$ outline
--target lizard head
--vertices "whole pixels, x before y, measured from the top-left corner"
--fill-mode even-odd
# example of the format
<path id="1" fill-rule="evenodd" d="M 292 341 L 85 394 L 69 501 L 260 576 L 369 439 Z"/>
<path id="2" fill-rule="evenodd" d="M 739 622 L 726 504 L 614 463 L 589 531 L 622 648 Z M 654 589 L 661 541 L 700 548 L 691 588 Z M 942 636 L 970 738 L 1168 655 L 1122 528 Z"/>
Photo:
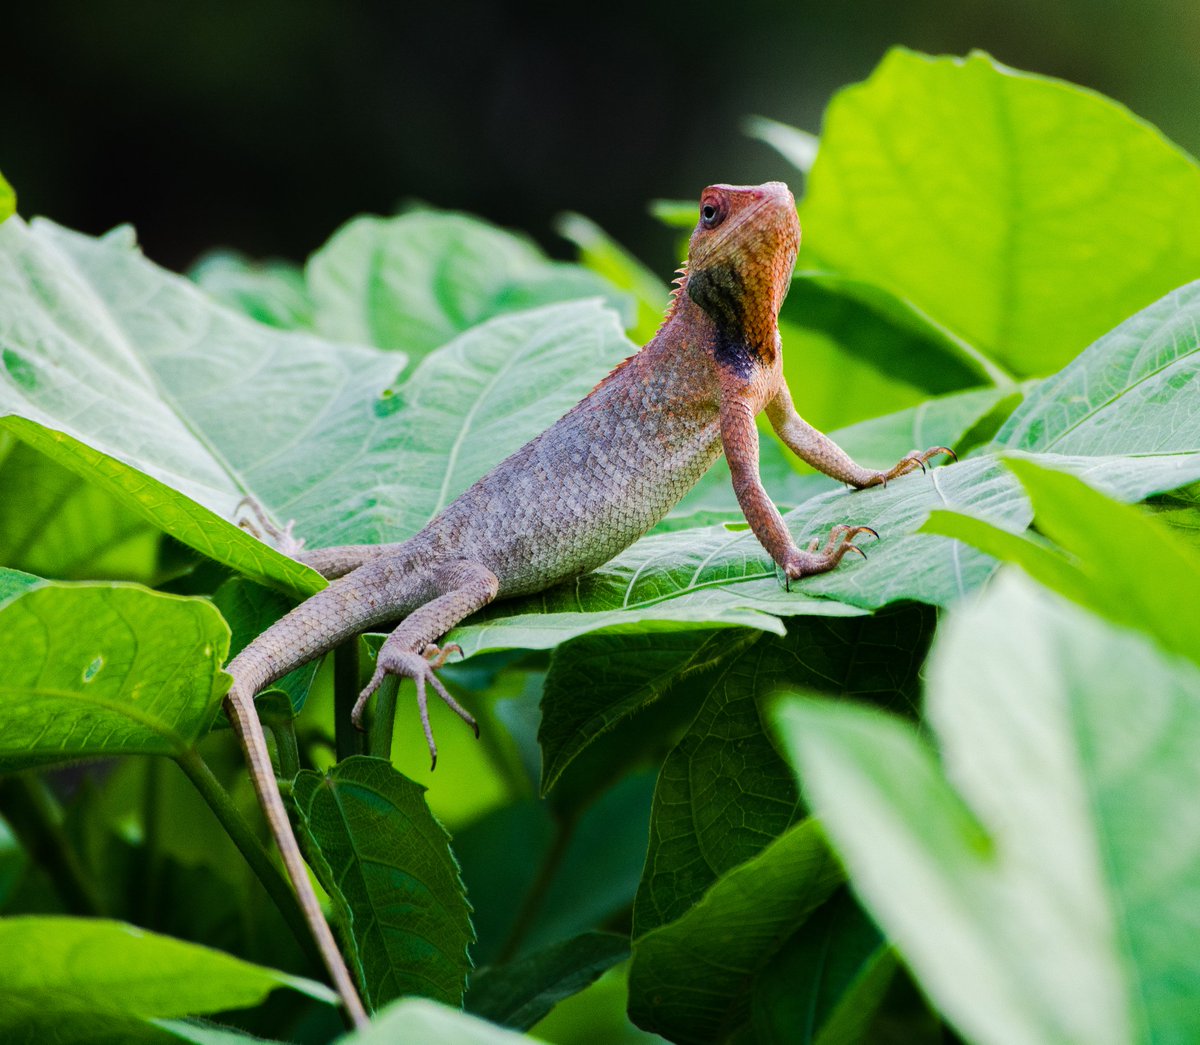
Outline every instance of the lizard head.
<path id="1" fill-rule="evenodd" d="M 757 186 L 714 185 L 705 189 L 700 199 L 699 220 L 690 240 L 684 290 L 693 301 L 709 314 L 725 337 L 773 351 L 778 313 L 790 283 L 801 236 L 794 198 L 783 182 L 770 182 Z"/>

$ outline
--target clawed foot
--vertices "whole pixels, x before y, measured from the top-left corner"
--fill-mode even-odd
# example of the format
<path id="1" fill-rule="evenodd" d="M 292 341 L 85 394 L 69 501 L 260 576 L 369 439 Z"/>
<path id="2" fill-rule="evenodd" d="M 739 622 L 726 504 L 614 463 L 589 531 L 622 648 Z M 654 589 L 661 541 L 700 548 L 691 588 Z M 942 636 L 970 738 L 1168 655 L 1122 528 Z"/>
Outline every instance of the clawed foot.
<path id="1" fill-rule="evenodd" d="M 431 757 L 431 770 L 436 769 L 437 751 L 429 719 L 425 684 L 430 684 L 441 699 L 473 729 L 477 740 L 480 734 L 477 722 L 450 694 L 433 672 L 442 667 L 452 652 L 462 655 L 461 647 L 453 643 L 440 647 L 430 642 L 421 652 L 401 649 L 391 650 L 386 641 L 379 652 L 374 673 L 355 703 L 351 716 L 353 724 L 360 730 L 364 729 L 362 718 L 368 702 L 387 674 L 413 679 L 416 685 L 418 709 Z"/>
<path id="2" fill-rule="evenodd" d="M 872 527 L 839 525 L 832 527 L 824 547 L 820 548 L 820 538 L 812 538 L 805 551 L 794 549 L 792 554 L 783 565 L 785 576 L 785 588 L 790 591 L 790 581 L 833 569 L 847 553 L 852 551 L 867 559 L 865 551 L 853 543 L 857 536 L 866 533 L 878 540 L 880 536 Z"/>
<path id="3" fill-rule="evenodd" d="M 294 533 L 295 520 L 289 520 L 282 529 L 269 519 L 263 507 L 254 497 L 247 495 L 238 504 L 235 509 L 235 516 L 239 515 L 244 509 L 248 509 L 254 518 L 241 517 L 237 521 L 238 526 L 258 539 L 273 546 L 284 555 L 295 558 L 305 546 L 305 539 L 296 537 Z"/>
<path id="4" fill-rule="evenodd" d="M 923 451 L 913 450 L 888 471 L 876 473 L 869 485 L 879 485 L 886 486 L 889 481 L 913 471 L 919 468 L 922 472 L 926 471 L 926 463 L 932 458 L 939 455 L 947 455 L 957 462 L 957 456 L 950 448 L 942 446 L 936 446 Z"/>

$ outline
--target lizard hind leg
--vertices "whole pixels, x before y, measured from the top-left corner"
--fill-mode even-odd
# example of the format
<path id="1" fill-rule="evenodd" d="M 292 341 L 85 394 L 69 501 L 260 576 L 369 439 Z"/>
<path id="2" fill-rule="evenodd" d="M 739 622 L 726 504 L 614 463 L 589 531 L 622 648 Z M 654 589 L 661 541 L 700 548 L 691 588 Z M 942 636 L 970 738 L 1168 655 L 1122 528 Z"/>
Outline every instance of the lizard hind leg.
<path id="1" fill-rule="evenodd" d="M 379 651 L 373 675 L 359 697 L 352 712 L 352 721 L 362 729 L 362 717 L 370 699 L 387 674 L 413 679 L 416 687 L 418 709 L 431 756 L 431 769 L 436 767 L 437 749 L 429 719 L 427 701 L 427 686 L 431 686 L 440 698 L 479 735 L 477 722 L 452 696 L 435 674 L 453 649 L 461 651 L 454 643 L 440 649 L 434 641 L 466 617 L 494 599 L 499 589 L 498 578 L 480 563 L 455 562 L 444 565 L 432 579 L 438 595 L 411 613 L 384 642 Z"/>

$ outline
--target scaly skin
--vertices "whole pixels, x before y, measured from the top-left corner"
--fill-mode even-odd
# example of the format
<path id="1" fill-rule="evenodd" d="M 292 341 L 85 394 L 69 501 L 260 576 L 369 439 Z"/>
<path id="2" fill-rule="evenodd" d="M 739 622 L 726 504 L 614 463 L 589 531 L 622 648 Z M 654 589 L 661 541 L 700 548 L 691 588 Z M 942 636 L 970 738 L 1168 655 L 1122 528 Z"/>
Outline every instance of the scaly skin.
<path id="1" fill-rule="evenodd" d="M 920 467 L 945 447 L 910 454 L 885 473 L 866 470 L 797 415 L 783 377 L 777 316 L 790 282 L 801 235 L 794 202 L 785 184 L 775 182 L 755 187 L 712 186 L 704 191 L 686 270 L 664 322 L 652 342 L 617 368 L 563 418 L 479 480 L 411 539 L 399 544 L 321 549 L 299 557 L 334 581 L 256 638 L 231 664 L 230 716 L 245 743 L 258 792 L 291 876 L 340 992 L 357 1023 L 363 1012 L 312 891 L 278 794 L 253 706 L 254 694 L 266 685 L 364 630 L 402 618 L 379 652 L 376 671 L 354 708 L 355 723 L 386 673 L 415 679 L 420 713 L 434 762 L 437 753 L 428 724 L 425 689 L 428 684 L 473 727 L 475 721 L 451 699 L 433 672 L 446 656 L 434 641 L 492 599 L 531 593 L 595 569 L 637 540 L 676 504 L 723 451 L 728 459 L 739 504 L 756 536 L 790 581 L 834 568 L 866 527 L 835 527 L 824 548 L 798 549 L 759 480 L 756 416 L 763 409 L 783 441 L 808 464 L 856 488 L 877 485 Z"/>

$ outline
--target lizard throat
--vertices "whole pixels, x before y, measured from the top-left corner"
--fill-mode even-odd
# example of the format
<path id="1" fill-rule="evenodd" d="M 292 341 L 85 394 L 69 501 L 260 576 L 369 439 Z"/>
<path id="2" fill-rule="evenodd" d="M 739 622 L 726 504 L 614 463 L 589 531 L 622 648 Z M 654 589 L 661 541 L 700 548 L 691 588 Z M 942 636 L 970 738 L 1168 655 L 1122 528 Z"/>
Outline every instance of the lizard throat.
<path id="1" fill-rule="evenodd" d="M 755 366 L 773 363 L 776 353 L 777 318 L 774 297 L 770 291 L 755 293 L 737 267 L 726 264 L 712 264 L 688 273 L 682 289 L 712 320 L 715 328 L 713 351 L 718 364 L 730 367 L 744 377 Z"/>

